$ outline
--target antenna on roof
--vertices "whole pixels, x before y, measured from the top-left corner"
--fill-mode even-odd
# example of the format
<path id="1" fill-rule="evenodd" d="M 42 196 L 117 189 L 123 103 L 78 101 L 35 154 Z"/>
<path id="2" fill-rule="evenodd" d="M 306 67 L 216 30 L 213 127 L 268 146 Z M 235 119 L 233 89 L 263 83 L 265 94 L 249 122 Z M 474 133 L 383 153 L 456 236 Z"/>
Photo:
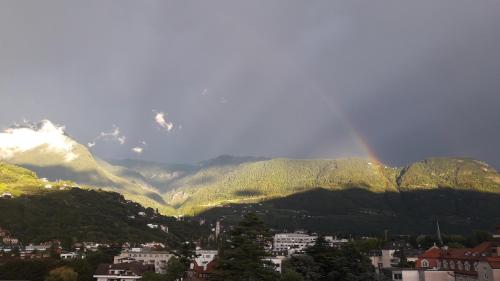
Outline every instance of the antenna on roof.
<path id="1" fill-rule="evenodd" d="M 436 222 L 437 232 L 437 237 L 441 247 L 442 246 L 443 246 L 444 243 L 443 242 L 440 229 L 439 223 L 438 219 Z"/>

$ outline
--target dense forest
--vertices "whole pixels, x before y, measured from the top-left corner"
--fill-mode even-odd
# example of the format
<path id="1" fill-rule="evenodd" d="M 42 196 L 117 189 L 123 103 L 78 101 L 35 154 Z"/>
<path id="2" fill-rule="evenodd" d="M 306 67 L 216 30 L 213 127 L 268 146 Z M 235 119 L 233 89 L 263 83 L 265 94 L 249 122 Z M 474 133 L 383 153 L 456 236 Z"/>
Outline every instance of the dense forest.
<path id="1" fill-rule="evenodd" d="M 343 234 L 382 235 L 386 230 L 394 234 L 433 234 L 436 230 L 436 220 L 440 223 L 442 232 L 456 234 L 469 234 L 475 230 L 492 230 L 500 221 L 500 195 L 496 194 L 446 188 L 440 188 L 431 190 L 419 190 L 403 192 L 394 192 L 376 193 L 361 189 L 351 189 L 339 191 L 335 191 L 324 189 L 317 189 L 288 196 L 256 203 L 242 204 L 229 204 L 206 211 L 198 216 L 213 220 L 224 217 L 225 222 L 231 224 L 238 220 L 241 213 L 250 212 L 256 212 L 272 228 L 291 231 L 298 229 L 304 229 L 320 232 Z"/>
<path id="2" fill-rule="evenodd" d="M 91 190 L 85 190 L 77 188 L 73 188 L 68 190 L 48 192 L 35 195 L 25 195 L 20 197 L 0 199 L 0 226 L 8 230 L 22 241 L 29 242 L 41 242 L 53 239 L 61 240 L 64 245 L 68 246 L 77 241 L 98 241 L 103 242 L 107 241 L 117 243 L 128 241 L 133 242 L 158 241 L 171 244 L 187 238 L 195 239 L 207 234 L 209 228 L 200 226 L 197 222 L 179 221 L 172 217 L 166 217 L 159 214 L 153 208 L 145 208 L 134 202 L 126 200 L 119 193 Z M 148 223 L 165 225 L 168 229 L 168 234 L 160 230 L 147 227 Z M 144 212 L 144 217 L 137 214 Z"/>

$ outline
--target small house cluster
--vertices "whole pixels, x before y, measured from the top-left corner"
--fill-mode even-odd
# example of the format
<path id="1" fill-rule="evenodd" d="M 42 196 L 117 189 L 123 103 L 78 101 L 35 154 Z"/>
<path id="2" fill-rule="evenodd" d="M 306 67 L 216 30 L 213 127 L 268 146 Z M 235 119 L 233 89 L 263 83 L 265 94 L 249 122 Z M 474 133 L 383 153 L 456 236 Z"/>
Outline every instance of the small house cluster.
<path id="1" fill-rule="evenodd" d="M 500 226 L 498 226 L 492 240 L 480 244 L 473 248 L 452 248 L 445 246 L 440 247 L 435 245 L 423 252 L 413 251 L 406 249 L 400 245 L 390 245 L 381 250 L 377 253 L 371 253 L 370 256 L 373 264 L 379 273 L 385 275 L 393 281 L 500 281 Z M 404 251 L 407 261 L 416 263 L 414 268 L 401 268 L 396 265 L 399 264 L 401 251 Z"/>
<path id="2" fill-rule="evenodd" d="M 38 244 L 31 243 L 27 245 L 23 245 L 18 238 L 14 237 L 9 231 L 0 227 L 0 259 L 6 260 L 19 259 L 25 260 L 30 259 L 41 259 L 48 258 L 55 254 L 56 255 L 61 253 L 61 249 L 60 242 L 57 240 L 49 241 Z"/>

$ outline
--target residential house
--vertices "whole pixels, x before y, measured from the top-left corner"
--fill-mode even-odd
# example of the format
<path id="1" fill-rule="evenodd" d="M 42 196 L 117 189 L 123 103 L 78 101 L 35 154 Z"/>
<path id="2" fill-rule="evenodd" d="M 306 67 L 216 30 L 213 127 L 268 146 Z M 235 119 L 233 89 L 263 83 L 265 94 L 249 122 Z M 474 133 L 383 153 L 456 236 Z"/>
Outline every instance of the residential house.
<path id="1" fill-rule="evenodd" d="M 97 281 L 120 281 L 141 280 L 143 274 L 149 271 L 155 271 L 150 265 L 144 265 L 139 262 L 129 262 L 131 263 L 107 264 L 100 264 L 97 268 L 95 273 L 93 277 L 97 279 Z"/>
<path id="2" fill-rule="evenodd" d="M 490 257 L 480 261 L 478 267 L 478 280 L 483 281 L 500 281 L 500 257 Z"/>
<path id="3" fill-rule="evenodd" d="M 456 281 L 500 281 L 499 277 L 494 278 L 499 275 L 498 268 L 500 264 L 500 241 L 496 240 L 482 243 L 474 248 L 463 248 L 459 249 L 444 247 L 440 248 L 435 246 L 423 253 L 416 262 L 416 267 L 420 269 L 447 270 L 453 271 L 455 275 Z"/>
<path id="4" fill-rule="evenodd" d="M 133 248 L 131 249 L 123 250 L 120 254 L 114 257 L 114 264 L 123 263 L 128 263 L 131 261 L 136 261 L 141 263 L 141 264 L 154 266 L 155 272 L 158 273 L 165 273 L 166 271 L 168 261 L 173 257 L 172 253 L 165 251 L 156 251 L 152 249 L 144 248 Z"/>
<path id="5" fill-rule="evenodd" d="M 390 268 L 385 268 L 380 271 L 386 276 L 385 280 L 400 281 L 455 281 L 454 271 L 438 270 L 412 269 Z"/>
<path id="6" fill-rule="evenodd" d="M 196 250 L 196 256 L 191 264 L 187 274 L 187 280 L 192 281 L 205 281 L 209 279 L 210 274 L 214 271 L 216 263 L 216 259 L 218 252 L 217 250 Z"/>
<path id="7" fill-rule="evenodd" d="M 2 240 L 3 244 L 8 245 L 17 245 L 19 242 L 20 241 L 16 238 L 12 237 L 4 237 Z"/>
<path id="8" fill-rule="evenodd" d="M 309 235 L 305 233 L 301 232 L 297 232 L 293 233 L 279 233 L 274 235 L 273 244 L 273 252 L 280 252 L 287 251 L 289 255 L 296 253 L 303 253 L 306 248 L 314 245 L 318 237 L 317 235 Z M 344 240 L 334 240 L 332 236 L 324 236 L 325 240 L 332 246 L 337 243 L 343 243 Z M 346 239 L 345 242 L 349 242 Z"/>
<path id="9" fill-rule="evenodd" d="M 60 254 L 60 259 L 65 260 L 78 259 L 76 258 L 82 257 L 75 252 L 64 252 Z"/>

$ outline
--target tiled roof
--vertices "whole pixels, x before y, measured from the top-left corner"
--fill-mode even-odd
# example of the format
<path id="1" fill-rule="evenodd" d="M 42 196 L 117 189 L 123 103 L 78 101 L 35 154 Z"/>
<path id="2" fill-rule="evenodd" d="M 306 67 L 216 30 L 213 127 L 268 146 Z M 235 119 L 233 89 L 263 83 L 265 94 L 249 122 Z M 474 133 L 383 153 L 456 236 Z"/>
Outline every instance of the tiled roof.
<path id="1" fill-rule="evenodd" d="M 494 269 L 500 269 L 500 257 L 491 257 L 486 259 L 490 266 Z"/>
<path id="2" fill-rule="evenodd" d="M 438 258 L 442 256 L 442 249 L 438 248 L 437 246 L 433 246 L 428 250 L 424 252 L 421 256 L 421 258 Z"/>
<path id="3" fill-rule="evenodd" d="M 145 272 L 149 269 L 139 262 L 131 262 L 129 263 L 107 264 L 99 264 L 96 270 L 95 275 L 110 275 L 108 270 L 126 270 L 128 273 L 128 275 L 134 275 L 139 276 L 143 274 Z"/>

